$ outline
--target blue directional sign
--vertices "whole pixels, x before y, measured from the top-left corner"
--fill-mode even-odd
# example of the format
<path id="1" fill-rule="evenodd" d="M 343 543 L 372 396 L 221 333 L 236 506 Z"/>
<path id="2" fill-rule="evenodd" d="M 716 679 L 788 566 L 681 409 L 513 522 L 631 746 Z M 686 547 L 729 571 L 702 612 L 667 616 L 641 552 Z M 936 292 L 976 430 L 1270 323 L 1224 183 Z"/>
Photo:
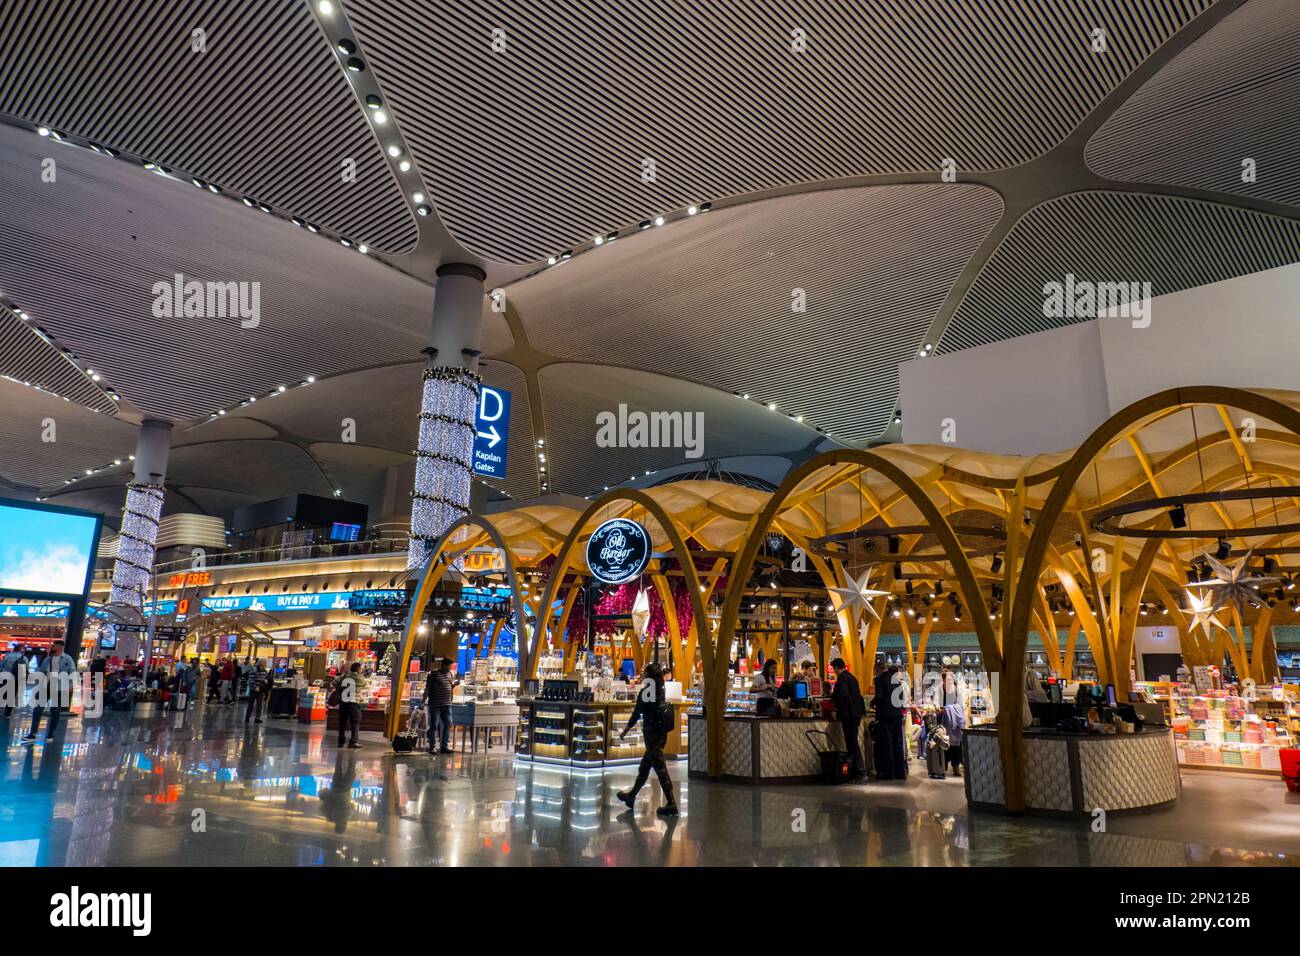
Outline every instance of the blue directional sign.
<path id="1" fill-rule="evenodd" d="M 476 434 L 473 449 L 473 470 L 475 474 L 498 478 L 506 477 L 506 459 L 511 400 L 511 392 L 486 386 L 481 386 L 476 422 Z"/>

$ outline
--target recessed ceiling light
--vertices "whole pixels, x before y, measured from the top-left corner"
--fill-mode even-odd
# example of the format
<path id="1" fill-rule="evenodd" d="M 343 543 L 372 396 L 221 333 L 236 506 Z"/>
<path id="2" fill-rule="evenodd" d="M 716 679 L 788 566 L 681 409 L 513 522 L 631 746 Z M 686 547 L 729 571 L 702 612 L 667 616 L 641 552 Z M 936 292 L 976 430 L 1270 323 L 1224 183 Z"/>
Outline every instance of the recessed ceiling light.
<path id="1" fill-rule="evenodd" d="M 313 224 L 308 223 L 307 228 L 311 233 L 319 233 L 319 227 Z"/>
<path id="2" fill-rule="evenodd" d="M 406 160 L 402 160 L 398 165 L 400 171 L 404 172 L 408 172 L 410 170 L 411 166 L 410 162 Z"/>
<path id="3" fill-rule="evenodd" d="M 308 376 L 305 381 L 309 384 L 316 383 L 316 376 Z"/>
<path id="4" fill-rule="evenodd" d="M 197 178 L 192 178 L 192 182 L 196 187 L 201 188 L 205 188 L 205 183 Z"/>
<path id="5" fill-rule="evenodd" d="M 615 241 L 618 237 L 618 231 L 614 231 L 609 233 L 605 237 L 606 241 Z"/>
<path id="6" fill-rule="evenodd" d="M 368 254 L 368 247 L 364 244 L 360 244 L 357 248 L 360 253 L 364 254 Z"/>
<path id="7" fill-rule="evenodd" d="M 379 109 L 382 105 L 382 101 L 379 96 L 372 94 L 367 96 L 365 101 L 368 108 L 372 109 Z"/>
<path id="8" fill-rule="evenodd" d="M 294 216 L 291 220 L 293 224 L 301 228 L 305 226 L 304 222 L 300 217 Z"/>
<path id="9" fill-rule="evenodd" d="M 143 168 L 146 170 L 152 170 L 156 168 L 154 163 L 147 161 L 143 161 Z"/>
<path id="10" fill-rule="evenodd" d="M 255 201 L 248 197 L 244 197 L 242 201 L 247 206 L 251 208 L 256 206 Z"/>
<path id="11" fill-rule="evenodd" d="M 777 408 L 777 402 L 770 402 L 767 404 L 767 408 L 772 411 L 775 411 Z"/>
<path id="12" fill-rule="evenodd" d="M 431 208 L 427 205 L 419 205 L 416 210 L 419 216 L 428 216 L 431 212 Z"/>
<path id="13" fill-rule="evenodd" d="M 712 202 L 707 202 L 702 204 L 701 204 L 699 208 L 701 212 L 709 212 L 712 208 Z"/>
<path id="14" fill-rule="evenodd" d="M 603 244 L 605 240 L 603 236 L 598 235 L 593 238 L 594 245 L 599 246 Z"/>
<path id="15" fill-rule="evenodd" d="M 217 414 L 220 416 L 224 416 L 228 413 L 223 409 L 219 409 Z"/>
<path id="16" fill-rule="evenodd" d="M 386 125 L 388 118 L 385 112 L 381 110 L 374 111 L 374 120 L 377 125 Z"/>
<path id="17" fill-rule="evenodd" d="M 390 157 L 395 158 L 402 156 L 402 151 L 400 147 L 396 145 L 391 145 L 387 148 L 387 152 Z"/>
<path id="18" fill-rule="evenodd" d="M 571 250 L 567 250 L 561 253 L 561 259 L 566 260 L 571 259 L 573 254 Z"/>
<path id="19" fill-rule="evenodd" d="M 692 216 L 696 215 L 699 211 L 697 206 L 691 204 L 686 211 L 688 216 Z"/>
<path id="20" fill-rule="evenodd" d="M 417 191 L 412 194 L 412 200 L 416 203 L 421 203 L 425 202 L 425 195 L 421 192 Z"/>
<path id="21" fill-rule="evenodd" d="M 339 238 L 339 243 L 346 247 L 351 247 L 352 243 L 351 240 L 344 238 Z"/>
<path id="22" fill-rule="evenodd" d="M 220 194 L 222 191 L 220 187 L 214 184 L 209 183 L 207 188 L 211 192 L 215 194 Z"/>
<path id="23" fill-rule="evenodd" d="M 558 261 L 556 256 L 552 255 L 552 256 L 548 257 L 547 262 L 548 265 L 555 265 Z"/>
<path id="24" fill-rule="evenodd" d="M 37 128 L 37 132 L 40 136 L 44 137 L 48 137 L 50 134 L 50 130 L 46 127 L 41 126 Z"/>
<path id="25" fill-rule="evenodd" d="M 354 72 L 362 72 L 366 69 L 364 63 L 359 57 L 350 57 L 346 62 L 347 70 Z"/>
<path id="26" fill-rule="evenodd" d="M 282 385 L 278 385 L 277 388 L 277 392 L 282 393 L 286 391 L 286 386 Z"/>
<path id="27" fill-rule="evenodd" d="M 639 223 L 639 229 L 644 230 L 650 228 L 653 223 L 649 220 L 644 220 Z"/>
<path id="28" fill-rule="evenodd" d="M 357 52 L 357 48 L 355 43 L 349 39 L 345 38 L 338 41 L 337 46 L 338 50 L 345 55 L 350 56 Z"/>
<path id="29" fill-rule="evenodd" d="M 319 0 L 317 7 L 319 13 L 325 16 L 332 16 L 334 12 L 333 3 L 329 0 Z"/>
<path id="30" fill-rule="evenodd" d="M 655 217 L 653 221 L 655 226 L 662 226 L 665 222 L 665 217 L 661 215 Z"/>
<path id="31" fill-rule="evenodd" d="M 261 211 L 269 214 L 273 213 L 272 208 L 265 204 L 259 202 L 258 207 Z"/>

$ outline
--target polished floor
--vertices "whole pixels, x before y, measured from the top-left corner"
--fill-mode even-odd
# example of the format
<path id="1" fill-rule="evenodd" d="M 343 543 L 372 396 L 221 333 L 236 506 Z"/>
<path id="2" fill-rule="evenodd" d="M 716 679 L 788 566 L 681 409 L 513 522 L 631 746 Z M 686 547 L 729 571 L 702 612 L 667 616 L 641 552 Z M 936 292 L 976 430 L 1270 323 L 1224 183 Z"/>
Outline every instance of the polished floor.
<path id="1" fill-rule="evenodd" d="M 648 785 L 631 813 L 613 795 L 634 776 L 629 767 L 589 775 L 516 762 L 502 751 L 454 756 L 394 755 L 377 735 L 358 750 L 337 751 L 326 731 L 281 720 L 246 726 L 236 709 L 213 704 L 189 712 L 142 718 L 109 713 L 98 719 L 67 721 L 52 743 L 19 744 L 28 719 L 0 722 L 7 747 L 0 770 L 0 865 L 337 866 L 424 865 L 472 866 L 783 865 L 1290 865 L 1300 862 L 1300 804 L 1278 781 L 1203 773 L 1184 773 L 1184 796 L 1177 808 L 1109 817 L 1107 832 L 1095 834 L 1090 825 L 967 813 L 960 779 L 931 781 L 918 771 L 905 783 L 757 788 L 684 779 L 684 766 L 673 767 L 683 813 L 677 821 L 656 818 L 657 784 Z"/>

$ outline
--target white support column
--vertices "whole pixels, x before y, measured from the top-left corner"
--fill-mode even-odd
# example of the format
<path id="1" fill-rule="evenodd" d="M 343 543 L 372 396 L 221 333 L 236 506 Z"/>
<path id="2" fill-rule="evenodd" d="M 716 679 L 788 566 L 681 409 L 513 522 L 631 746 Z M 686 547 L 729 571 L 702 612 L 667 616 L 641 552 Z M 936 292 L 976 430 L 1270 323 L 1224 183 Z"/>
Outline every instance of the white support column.
<path id="1" fill-rule="evenodd" d="M 164 501 L 164 483 L 169 450 L 171 423 L 147 419 L 141 424 L 135 456 L 133 480 L 128 486 L 109 599 L 111 604 L 126 605 L 142 610 L 149 587 L 155 556 L 158 525 Z"/>
<path id="2" fill-rule="evenodd" d="M 477 373 L 480 341 L 485 273 L 477 265 L 447 264 L 438 269 L 429 360 L 424 376 L 407 569 L 422 567 L 436 539 L 455 521 L 469 513 L 473 447 L 480 379 Z"/>

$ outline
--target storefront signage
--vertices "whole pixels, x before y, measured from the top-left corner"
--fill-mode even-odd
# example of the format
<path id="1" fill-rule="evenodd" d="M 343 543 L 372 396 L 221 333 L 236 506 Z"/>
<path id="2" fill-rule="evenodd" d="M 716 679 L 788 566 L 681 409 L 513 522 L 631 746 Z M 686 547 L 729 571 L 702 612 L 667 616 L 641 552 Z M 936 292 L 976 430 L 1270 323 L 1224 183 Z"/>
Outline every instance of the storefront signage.
<path id="1" fill-rule="evenodd" d="M 331 651 L 335 650 L 348 651 L 367 651 L 371 649 L 371 641 L 367 639 L 340 640 L 332 639 L 326 639 L 319 642 L 317 646 L 323 650 Z"/>
<path id="2" fill-rule="evenodd" d="M 619 518 L 605 522 L 594 531 L 587 545 L 586 554 L 588 567 L 595 578 L 607 584 L 622 584 L 640 575 L 644 570 L 651 556 L 651 543 L 649 534 L 645 527 L 634 521 Z"/>
<path id="3" fill-rule="evenodd" d="M 476 431 L 473 449 L 473 470 L 475 474 L 499 478 L 506 478 L 506 459 L 511 400 L 511 392 L 493 388 L 481 385 L 476 420 Z"/>
<path id="4" fill-rule="evenodd" d="M 351 592 L 348 601 L 350 610 L 357 611 L 369 611 L 403 605 L 406 600 L 406 592 L 401 589 L 371 589 Z"/>
<path id="5" fill-rule="evenodd" d="M 22 604 L 20 605 L 6 605 L 0 606 L 0 618 L 12 618 L 16 617 L 31 618 L 63 618 L 67 616 L 68 606 L 64 604 Z"/>
<path id="6" fill-rule="evenodd" d="M 462 586 L 460 594 L 460 606 L 469 610 L 504 610 L 508 608 L 510 597 L 510 589 L 505 587 L 484 587 Z"/>
<path id="7" fill-rule="evenodd" d="M 169 587 L 173 588 L 207 586 L 212 584 L 212 572 L 191 572 L 172 575 L 169 579 Z"/>

